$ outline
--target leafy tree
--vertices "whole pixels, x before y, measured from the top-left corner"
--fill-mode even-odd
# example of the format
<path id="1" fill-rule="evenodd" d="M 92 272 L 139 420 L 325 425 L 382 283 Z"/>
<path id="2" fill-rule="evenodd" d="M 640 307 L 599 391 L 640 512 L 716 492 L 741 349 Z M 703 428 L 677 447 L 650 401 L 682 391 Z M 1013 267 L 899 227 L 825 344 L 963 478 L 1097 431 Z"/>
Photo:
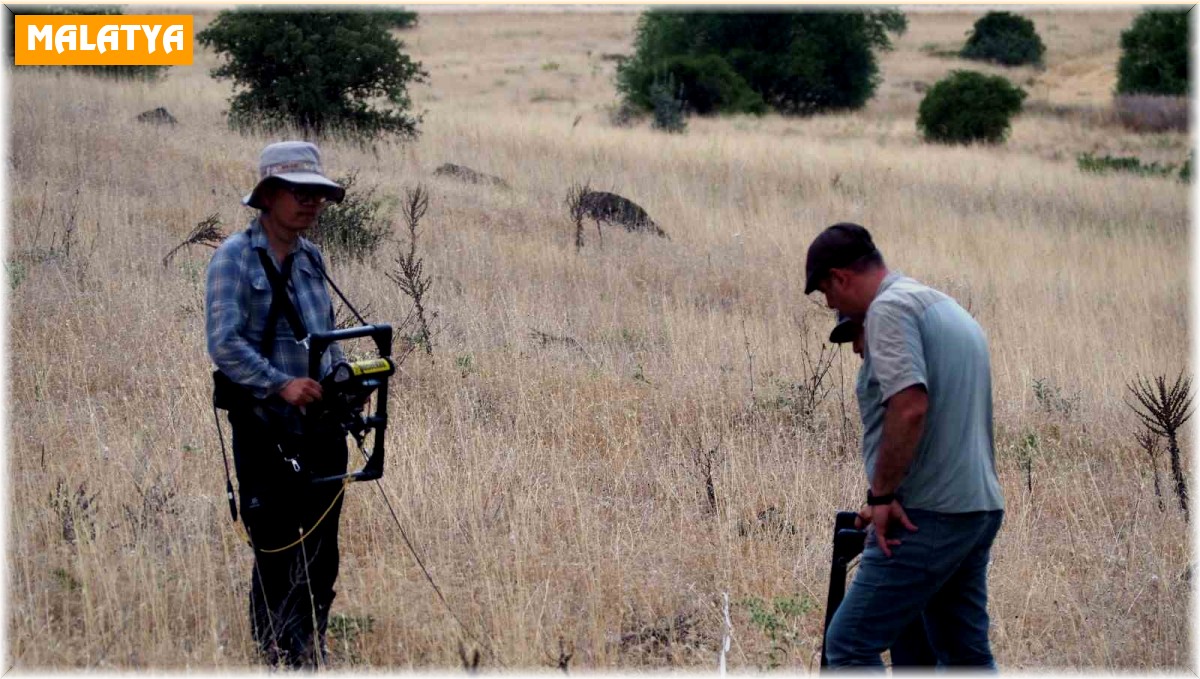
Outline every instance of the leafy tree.
<path id="1" fill-rule="evenodd" d="M 617 88 L 629 102 L 647 108 L 651 85 L 669 72 L 684 86 L 688 108 L 696 112 L 758 112 L 770 108 L 786 114 L 805 114 L 862 107 L 873 94 L 879 80 L 873 49 L 890 49 L 889 33 L 902 33 L 907 25 L 904 14 L 886 9 L 849 12 L 682 12 L 654 9 L 641 16 L 635 35 L 635 55 L 618 66 Z M 696 75 L 702 69 L 707 72 L 703 80 Z"/>
<path id="2" fill-rule="evenodd" d="M 124 13 L 119 5 L 73 5 L 69 6 L 5 5 L 5 20 L 8 30 L 8 37 L 6 46 L 9 63 L 13 63 L 15 55 L 15 15 L 61 15 L 68 14 L 91 15 L 120 15 Z M 132 66 L 106 65 L 102 66 L 57 66 L 40 68 L 57 68 L 76 69 L 80 72 L 118 79 L 156 80 L 165 74 L 169 67 L 148 65 Z"/>
<path id="3" fill-rule="evenodd" d="M 1118 63 L 1117 93 L 1186 96 L 1189 92 L 1190 75 L 1188 13 L 1183 11 L 1147 11 L 1135 20 L 1131 27 L 1121 34 L 1122 53 Z"/>
<path id="4" fill-rule="evenodd" d="M 1001 143 L 1010 129 L 1011 117 L 1020 112 L 1026 93 L 1002 77 L 986 75 L 971 71 L 953 71 L 949 76 L 938 82 L 928 90 L 919 107 L 917 125 L 927 141 L 962 144 L 976 142 Z"/>
<path id="5" fill-rule="evenodd" d="M 965 45 L 960 53 L 961 58 L 994 62 L 1007 66 L 1030 64 L 1041 65 L 1045 50 L 1045 46 L 1036 31 L 1033 22 L 1029 19 L 1010 12 L 992 11 L 987 13 L 976 22 Z"/>
<path id="6" fill-rule="evenodd" d="M 424 82 L 429 74 L 402 52 L 403 44 L 390 35 L 388 18 L 380 13 L 311 11 L 297 12 L 268 12 L 260 10 L 226 10 L 196 36 L 199 41 L 225 57 L 224 63 L 210 72 L 214 78 L 230 78 L 241 91 L 232 96 L 228 122 L 236 129 L 295 127 L 312 136 L 337 131 L 364 138 L 385 132 L 405 137 L 416 137 L 419 118 L 409 115 L 411 101 L 406 87 L 413 82 Z M 381 109 L 373 104 L 379 101 L 386 102 Z"/>

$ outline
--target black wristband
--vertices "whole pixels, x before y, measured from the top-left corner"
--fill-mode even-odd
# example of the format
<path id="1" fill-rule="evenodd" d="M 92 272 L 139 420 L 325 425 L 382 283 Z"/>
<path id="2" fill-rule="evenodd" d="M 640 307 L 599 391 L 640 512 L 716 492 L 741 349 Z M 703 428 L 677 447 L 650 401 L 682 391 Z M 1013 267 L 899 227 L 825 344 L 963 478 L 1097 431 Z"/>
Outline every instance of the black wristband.
<path id="1" fill-rule="evenodd" d="M 872 491 L 868 488 L 867 497 L 867 504 L 870 506 L 878 506 L 891 504 L 895 499 L 894 493 L 890 493 L 878 496 L 873 495 Z"/>

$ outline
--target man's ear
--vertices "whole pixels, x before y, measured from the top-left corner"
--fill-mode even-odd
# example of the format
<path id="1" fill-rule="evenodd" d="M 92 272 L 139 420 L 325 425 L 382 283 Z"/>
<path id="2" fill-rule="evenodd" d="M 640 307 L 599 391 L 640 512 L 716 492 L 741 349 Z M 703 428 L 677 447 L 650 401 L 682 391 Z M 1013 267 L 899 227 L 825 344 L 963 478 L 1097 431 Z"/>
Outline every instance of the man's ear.
<path id="1" fill-rule="evenodd" d="M 848 273 L 845 269 L 831 268 L 829 272 L 829 280 L 831 287 L 836 285 L 839 288 L 844 288 L 848 281 Z"/>

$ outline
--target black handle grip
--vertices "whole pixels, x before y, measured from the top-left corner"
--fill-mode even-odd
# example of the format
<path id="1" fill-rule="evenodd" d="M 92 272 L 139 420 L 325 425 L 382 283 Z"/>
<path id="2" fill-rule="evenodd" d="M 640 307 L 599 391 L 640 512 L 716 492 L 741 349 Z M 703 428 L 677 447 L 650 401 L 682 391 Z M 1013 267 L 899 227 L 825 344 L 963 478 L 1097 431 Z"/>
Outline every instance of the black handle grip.
<path id="1" fill-rule="evenodd" d="M 830 623 L 845 595 L 848 564 L 852 559 L 863 551 L 865 543 L 865 531 L 855 528 L 856 512 L 848 511 L 837 512 L 835 520 L 830 577 L 825 615 L 825 629 L 823 633 L 821 656 L 821 667 L 827 667 L 828 661 L 825 651 L 825 637 Z"/>
<path id="2" fill-rule="evenodd" d="M 309 337 L 309 377 L 315 380 L 320 380 L 320 365 L 325 352 L 332 343 L 338 341 L 370 336 L 374 341 L 380 356 L 386 358 L 391 356 L 393 329 L 389 324 L 375 324 L 331 331 L 312 333 Z"/>

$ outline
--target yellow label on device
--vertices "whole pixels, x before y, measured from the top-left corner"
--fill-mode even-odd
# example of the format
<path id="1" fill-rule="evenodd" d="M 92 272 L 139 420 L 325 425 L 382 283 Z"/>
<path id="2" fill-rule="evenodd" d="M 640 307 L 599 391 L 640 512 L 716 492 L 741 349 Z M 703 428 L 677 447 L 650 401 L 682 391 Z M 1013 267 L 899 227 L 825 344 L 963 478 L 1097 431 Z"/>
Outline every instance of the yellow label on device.
<path id="1" fill-rule="evenodd" d="M 352 371 L 356 376 L 367 375 L 382 372 L 388 372 L 391 368 L 391 363 L 386 359 L 380 358 L 375 359 L 360 361 L 351 364 Z"/>

